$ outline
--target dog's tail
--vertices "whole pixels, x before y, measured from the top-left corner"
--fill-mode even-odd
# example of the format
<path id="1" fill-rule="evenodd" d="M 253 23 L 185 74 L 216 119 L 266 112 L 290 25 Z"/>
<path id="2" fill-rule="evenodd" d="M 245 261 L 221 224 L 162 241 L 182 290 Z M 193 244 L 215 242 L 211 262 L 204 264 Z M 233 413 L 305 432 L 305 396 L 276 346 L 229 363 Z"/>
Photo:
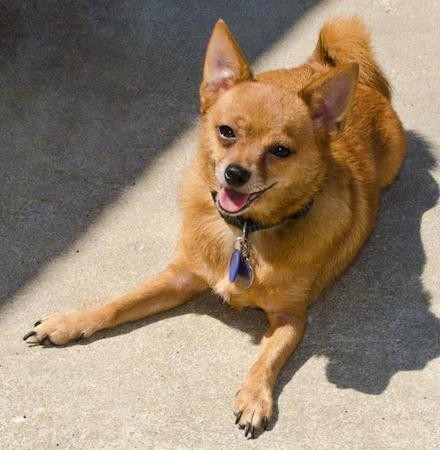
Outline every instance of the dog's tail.
<path id="1" fill-rule="evenodd" d="M 359 79 L 360 83 L 367 85 L 377 90 L 388 99 L 391 100 L 391 88 L 381 69 L 375 60 L 371 47 L 369 35 L 366 29 L 359 18 L 355 17 L 351 18 L 336 18 L 325 24 L 321 30 L 318 42 L 312 58 L 323 64 L 331 66 L 335 66 L 350 62 L 355 60 L 359 65 Z"/>

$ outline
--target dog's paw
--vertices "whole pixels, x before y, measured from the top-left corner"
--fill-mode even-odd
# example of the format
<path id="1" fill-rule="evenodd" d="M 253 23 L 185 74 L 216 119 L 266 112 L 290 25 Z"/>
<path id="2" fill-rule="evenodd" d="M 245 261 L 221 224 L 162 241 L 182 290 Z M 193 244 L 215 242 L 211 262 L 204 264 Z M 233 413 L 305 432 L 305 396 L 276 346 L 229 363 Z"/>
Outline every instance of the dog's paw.
<path id="1" fill-rule="evenodd" d="M 63 345 L 73 341 L 77 341 L 85 337 L 91 336 L 95 330 L 90 320 L 85 313 L 77 312 L 66 314 L 56 314 L 35 322 L 33 330 L 29 332 L 22 338 L 30 344 L 53 345 Z"/>
<path id="2" fill-rule="evenodd" d="M 234 414 L 236 417 L 236 422 L 242 430 L 244 428 L 246 437 L 254 438 L 258 432 L 266 430 L 268 424 L 272 414 L 273 400 L 271 391 L 268 387 L 261 384 L 246 383 L 237 394 L 234 405 Z"/>

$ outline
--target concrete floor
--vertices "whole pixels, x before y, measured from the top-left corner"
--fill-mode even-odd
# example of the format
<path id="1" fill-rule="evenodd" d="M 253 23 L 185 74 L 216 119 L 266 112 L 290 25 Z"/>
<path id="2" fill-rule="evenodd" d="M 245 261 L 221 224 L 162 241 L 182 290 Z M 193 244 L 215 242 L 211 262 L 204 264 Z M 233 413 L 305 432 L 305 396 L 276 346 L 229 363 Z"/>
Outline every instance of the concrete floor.
<path id="1" fill-rule="evenodd" d="M 0 0 L 0 174 L 3 182 L 0 197 L 0 447 L 6 449 L 275 448 L 440 449 L 440 280 L 440 237 L 439 178 L 440 139 L 439 2 L 395 1 L 187 1 L 14 1 Z M 36 319 L 46 314 L 94 305 L 129 288 L 164 266 L 174 245 L 180 221 L 175 201 L 180 179 L 196 145 L 197 94 L 204 49 L 212 26 L 218 17 L 224 17 L 257 70 L 299 64 L 311 53 L 322 21 L 342 13 L 359 13 L 372 32 L 376 53 L 394 87 L 394 104 L 407 130 L 410 152 L 400 180 L 384 194 L 379 224 L 354 266 L 313 308 L 307 336 L 282 373 L 276 393 L 277 407 L 270 431 L 249 442 L 233 424 L 232 400 L 257 352 L 266 325 L 263 314 L 257 311 L 232 312 L 214 297 L 201 298 L 167 314 L 99 334 L 88 342 L 63 348 L 27 347 L 20 339 Z"/>

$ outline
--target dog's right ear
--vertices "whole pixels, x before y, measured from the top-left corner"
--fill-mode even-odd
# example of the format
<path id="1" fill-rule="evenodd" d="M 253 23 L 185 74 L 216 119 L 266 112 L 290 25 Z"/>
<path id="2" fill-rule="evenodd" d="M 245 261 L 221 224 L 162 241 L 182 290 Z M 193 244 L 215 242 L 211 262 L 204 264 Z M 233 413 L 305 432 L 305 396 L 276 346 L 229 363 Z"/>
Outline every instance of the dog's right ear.
<path id="1" fill-rule="evenodd" d="M 342 128 L 346 117 L 352 104 L 359 76 L 359 65 L 355 62 L 351 62 L 331 69 L 323 75 L 306 86 L 300 93 L 300 95 L 306 103 L 309 108 L 316 129 L 330 136 L 337 134 Z"/>
<path id="2" fill-rule="evenodd" d="M 201 112 L 204 113 L 216 100 L 220 94 L 234 85 L 239 82 L 252 79 L 251 71 L 248 63 L 232 34 L 226 25 L 224 21 L 220 19 L 216 24 L 211 35 L 206 52 L 203 75 L 203 80 L 200 89 Z"/>

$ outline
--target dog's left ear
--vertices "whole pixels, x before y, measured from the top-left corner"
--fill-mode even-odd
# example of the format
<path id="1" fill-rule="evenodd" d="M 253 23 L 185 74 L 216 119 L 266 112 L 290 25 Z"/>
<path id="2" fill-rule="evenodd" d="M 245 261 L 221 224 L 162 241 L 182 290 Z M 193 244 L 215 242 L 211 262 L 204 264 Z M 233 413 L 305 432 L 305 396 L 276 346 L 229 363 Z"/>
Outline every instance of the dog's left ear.
<path id="1" fill-rule="evenodd" d="M 203 114 L 208 107 L 214 103 L 220 94 L 234 85 L 239 82 L 252 79 L 251 71 L 247 61 L 236 41 L 224 21 L 220 19 L 216 24 L 211 35 L 206 52 L 203 75 L 203 80 L 200 88 L 201 110 Z"/>
<path id="2" fill-rule="evenodd" d="M 346 116 L 350 109 L 354 96 L 359 74 L 359 65 L 355 62 L 342 65 L 331 70 L 309 84 L 300 93 L 300 95 L 310 109 L 312 119 L 316 128 L 326 134 L 331 136 L 337 134 L 342 128 Z"/>

